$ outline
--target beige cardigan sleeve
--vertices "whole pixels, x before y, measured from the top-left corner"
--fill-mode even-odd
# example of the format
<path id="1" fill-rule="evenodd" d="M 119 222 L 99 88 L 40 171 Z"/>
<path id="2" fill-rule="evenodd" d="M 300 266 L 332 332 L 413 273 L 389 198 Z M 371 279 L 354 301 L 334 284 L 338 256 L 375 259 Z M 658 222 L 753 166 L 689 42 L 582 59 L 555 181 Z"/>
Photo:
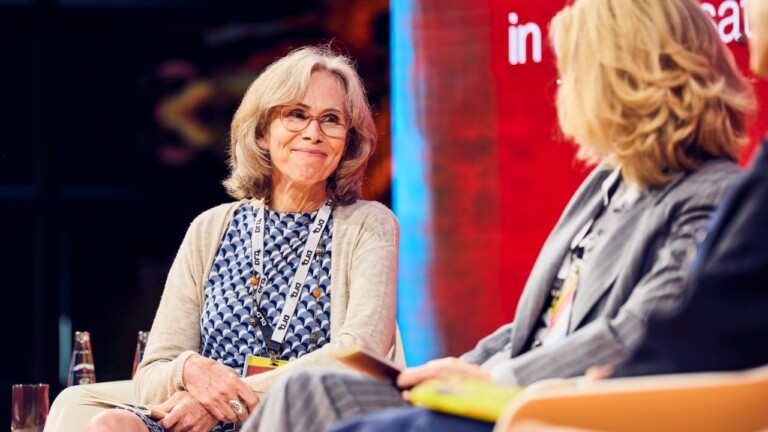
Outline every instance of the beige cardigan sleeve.
<path id="1" fill-rule="evenodd" d="M 161 300 L 152 326 L 142 362 L 135 376 L 135 386 L 138 399 L 143 403 L 159 404 L 167 400 L 178 390 L 183 390 L 182 375 L 184 363 L 191 355 L 200 352 L 200 319 L 202 312 L 205 279 L 210 268 L 220 239 L 230 214 L 236 208 L 236 204 L 225 204 L 204 212 L 193 221 L 184 238 L 169 273 Z"/>
<path id="2" fill-rule="evenodd" d="M 303 356 L 280 368 L 246 378 L 246 383 L 262 398 L 277 378 L 295 369 L 310 366 L 345 367 L 332 356 L 335 349 L 352 345 L 365 345 L 384 355 L 402 349 L 396 337 L 396 299 L 399 229 L 394 215 L 380 203 L 360 201 L 355 204 L 337 209 L 334 215 L 333 253 L 331 277 L 331 342 L 318 350 Z"/>
<path id="3" fill-rule="evenodd" d="M 397 221 L 389 209 L 376 202 L 359 201 L 352 205 L 337 208 L 334 212 L 333 254 L 331 273 L 331 343 L 280 368 L 244 379 L 260 398 L 278 377 L 296 368 L 310 366 L 343 367 L 332 355 L 333 348 L 358 344 L 366 345 L 382 354 L 395 353 L 402 357 L 402 347 L 396 334 L 397 260 L 399 233 Z M 162 403 L 179 390 L 183 389 L 182 376 L 184 362 L 200 349 L 200 321 L 204 299 L 204 285 L 226 226 L 238 202 L 217 207 L 202 214 L 191 224 L 169 273 L 165 288 L 150 334 L 144 358 L 135 378 L 137 395 L 142 403 Z"/>

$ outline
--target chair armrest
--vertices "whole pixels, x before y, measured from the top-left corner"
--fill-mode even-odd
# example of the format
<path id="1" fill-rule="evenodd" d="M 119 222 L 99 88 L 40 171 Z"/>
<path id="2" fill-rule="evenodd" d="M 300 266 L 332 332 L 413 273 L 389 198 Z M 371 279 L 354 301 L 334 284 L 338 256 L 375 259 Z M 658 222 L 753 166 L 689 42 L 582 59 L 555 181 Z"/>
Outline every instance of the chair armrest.
<path id="1" fill-rule="evenodd" d="M 103 393 L 107 393 L 128 401 L 136 401 L 133 380 L 126 380 L 73 386 L 64 389 L 55 399 L 50 409 L 44 430 L 44 432 L 82 432 L 90 419 L 104 409 L 80 404 L 84 388 L 90 388 Z"/>
<path id="2" fill-rule="evenodd" d="M 768 392 L 768 366 L 741 372 L 682 374 L 675 375 L 614 379 L 593 383 L 581 388 L 564 388 L 556 390 L 526 394 L 521 398 L 511 402 L 497 423 L 494 432 L 514 431 L 517 425 L 532 420 L 560 426 L 570 426 L 600 431 L 666 431 L 695 430 L 699 432 L 713 432 L 726 430 L 732 432 L 760 430 L 768 426 L 768 412 L 765 408 L 765 396 Z"/>

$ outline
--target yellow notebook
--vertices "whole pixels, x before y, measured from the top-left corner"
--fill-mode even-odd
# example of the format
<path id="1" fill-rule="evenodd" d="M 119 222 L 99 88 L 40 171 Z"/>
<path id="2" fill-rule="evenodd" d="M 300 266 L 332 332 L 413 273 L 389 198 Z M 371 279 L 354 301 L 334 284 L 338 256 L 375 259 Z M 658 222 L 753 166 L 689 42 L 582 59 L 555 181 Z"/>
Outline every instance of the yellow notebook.
<path id="1" fill-rule="evenodd" d="M 411 402 L 416 405 L 440 412 L 491 422 L 495 422 L 509 402 L 519 396 L 523 391 L 522 387 L 504 386 L 485 381 L 459 379 L 430 380 L 416 386 L 411 391 Z"/>

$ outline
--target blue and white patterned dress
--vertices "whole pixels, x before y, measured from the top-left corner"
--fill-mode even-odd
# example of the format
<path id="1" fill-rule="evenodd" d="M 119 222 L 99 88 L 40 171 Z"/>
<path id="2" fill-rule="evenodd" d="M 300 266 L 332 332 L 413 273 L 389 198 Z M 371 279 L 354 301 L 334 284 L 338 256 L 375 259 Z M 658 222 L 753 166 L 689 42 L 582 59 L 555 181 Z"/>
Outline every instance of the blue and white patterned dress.
<path id="1" fill-rule="evenodd" d="M 253 287 L 249 282 L 253 276 L 251 236 L 259 207 L 244 205 L 236 210 L 221 241 L 208 278 L 204 286 L 205 299 L 200 320 L 201 331 L 200 350 L 201 354 L 233 368 L 240 374 L 248 354 L 268 357 L 261 330 L 250 326 L 249 321 L 254 308 Z M 278 320 L 284 306 L 288 285 L 298 266 L 300 255 L 317 212 L 298 213 L 267 211 L 264 268 L 269 283 L 258 304 L 266 313 L 273 329 L 277 327 Z M 330 286 L 333 220 L 331 215 L 320 240 L 320 248 L 326 252 L 313 260 L 295 313 L 284 342 L 280 360 L 293 360 L 306 354 L 310 348 L 310 335 L 314 329 L 318 337 L 317 349 L 330 342 Z M 142 416 L 150 431 L 163 431 L 155 422 Z M 218 424 L 214 432 L 234 430 L 234 425 Z M 312 293 L 316 288 L 323 292 L 315 307 L 316 300 Z"/>

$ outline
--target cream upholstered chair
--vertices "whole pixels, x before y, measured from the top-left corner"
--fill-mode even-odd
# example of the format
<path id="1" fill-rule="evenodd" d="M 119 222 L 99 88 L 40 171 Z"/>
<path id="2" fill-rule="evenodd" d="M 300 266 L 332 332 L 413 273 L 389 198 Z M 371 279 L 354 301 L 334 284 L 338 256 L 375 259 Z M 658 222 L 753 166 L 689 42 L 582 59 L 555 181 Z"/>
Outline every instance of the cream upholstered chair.
<path id="1" fill-rule="evenodd" d="M 765 405 L 768 400 L 768 365 L 763 367 L 740 372 L 685 374 L 604 380 L 583 386 L 562 386 L 526 392 L 520 399 L 511 402 L 497 423 L 494 432 L 505 432 L 526 429 L 525 424 L 532 421 L 544 423 L 553 427 L 566 426 L 597 431 L 620 431 L 624 432 L 645 431 L 750 432 L 768 429 L 768 410 Z"/>
<path id="2" fill-rule="evenodd" d="M 104 409 L 81 404 L 81 396 L 84 388 L 91 388 L 97 391 L 110 394 L 122 399 L 131 401 L 135 400 L 134 385 L 132 380 L 126 380 L 74 386 L 64 389 L 55 399 L 50 409 L 44 432 L 82 432 L 90 419 Z"/>

